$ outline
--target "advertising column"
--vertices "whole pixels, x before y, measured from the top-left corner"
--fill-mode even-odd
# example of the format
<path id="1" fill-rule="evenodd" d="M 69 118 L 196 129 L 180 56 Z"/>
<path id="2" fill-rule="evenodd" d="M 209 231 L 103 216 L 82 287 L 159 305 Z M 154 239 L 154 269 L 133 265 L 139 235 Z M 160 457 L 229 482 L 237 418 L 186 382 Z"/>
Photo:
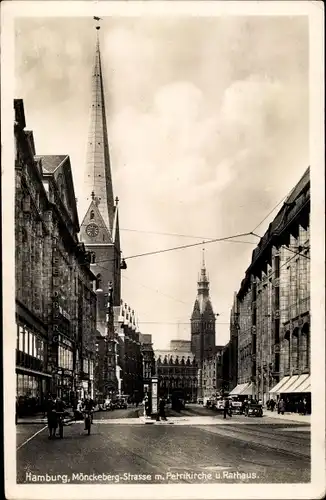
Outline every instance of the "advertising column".
<path id="1" fill-rule="evenodd" d="M 158 379 L 157 377 L 153 377 L 151 382 L 152 384 L 152 415 L 158 413 Z"/>

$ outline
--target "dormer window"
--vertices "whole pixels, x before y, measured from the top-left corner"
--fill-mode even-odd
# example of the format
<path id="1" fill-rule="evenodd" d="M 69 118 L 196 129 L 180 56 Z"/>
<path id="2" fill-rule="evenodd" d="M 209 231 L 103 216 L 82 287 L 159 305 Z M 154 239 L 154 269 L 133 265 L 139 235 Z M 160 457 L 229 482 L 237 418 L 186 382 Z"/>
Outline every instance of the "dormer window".
<path id="1" fill-rule="evenodd" d="M 94 219 L 94 213 L 93 209 L 90 213 L 90 218 L 91 220 Z"/>

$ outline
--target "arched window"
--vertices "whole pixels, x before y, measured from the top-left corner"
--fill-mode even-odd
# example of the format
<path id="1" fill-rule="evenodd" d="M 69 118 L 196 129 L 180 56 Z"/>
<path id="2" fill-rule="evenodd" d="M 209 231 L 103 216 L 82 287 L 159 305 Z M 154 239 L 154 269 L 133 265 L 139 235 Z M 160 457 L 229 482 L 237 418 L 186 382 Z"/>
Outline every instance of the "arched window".
<path id="1" fill-rule="evenodd" d="M 96 289 L 100 289 L 101 287 L 101 274 L 97 274 L 96 277 Z"/>
<path id="2" fill-rule="evenodd" d="M 94 264 L 95 264 L 96 260 L 96 255 L 93 251 L 91 254 L 91 263 Z"/>
<path id="3" fill-rule="evenodd" d="M 90 219 L 94 219 L 94 212 L 93 209 L 90 213 Z"/>

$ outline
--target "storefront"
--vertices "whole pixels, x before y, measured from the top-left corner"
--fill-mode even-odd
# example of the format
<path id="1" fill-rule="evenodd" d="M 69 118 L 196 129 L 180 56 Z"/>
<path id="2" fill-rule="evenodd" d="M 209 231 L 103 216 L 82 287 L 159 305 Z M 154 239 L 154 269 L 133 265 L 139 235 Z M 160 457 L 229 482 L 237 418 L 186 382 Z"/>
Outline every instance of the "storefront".
<path id="1" fill-rule="evenodd" d="M 18 415 L 25 415 L 35 413 L 43 409 L 46 394 L 48 393 L 50 385 L 51 375 L 45 371 L 46 355 L 47 344 L 46 339 L 43 335 L 44 332 L 39 331 L 34 327 L 30 325 L 18 323 L 17 328 L 16 359 L 16 407 Z"/>
<path id="2" fill-rule="evenodd" d="M 71 396 L 73 392 L 74 386 L 74 376 L 73 368 L 74 364 L 73 359 L 73 342 L 68 339 L 62 335 L 58 335 L 58 359 L 57 382 L 57 395 L 64 401 L 68 404 L 71 404 Z"/>
<path id="3" fill-rule="evenodd" d="M 299 375 L 287 376 L 283 377 L 279 383 L 270 391 L 270 396 L 278 401 L 281 397 L 285 403 L 285 411 L 303 413 L 311 413 L 311 383 L 309 373 Z"/>

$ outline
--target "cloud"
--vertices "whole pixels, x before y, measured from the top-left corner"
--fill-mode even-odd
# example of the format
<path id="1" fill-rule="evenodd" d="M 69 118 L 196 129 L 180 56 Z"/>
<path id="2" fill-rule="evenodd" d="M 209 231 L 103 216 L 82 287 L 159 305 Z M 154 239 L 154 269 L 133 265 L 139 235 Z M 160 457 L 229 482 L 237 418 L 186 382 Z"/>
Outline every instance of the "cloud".
<path id="1" fill-rule="evenodd" d="M 120 199 L 120 223 L 122 228 L 215 237 L 250 231 L 294 185 L 309 163 L 308 134 L 308 32 L 306 20 L 299 18 L 234 18 L 140 19 L 109 18 L 100 33 L 114 192 Z M 16 57 L 17 87 L 25 102 L 28 127 L 34 129 L 36 145 L 40 153 L 67 153 L 71 156 L 77 197 L 82 201 L 91 71 L 95 42 L 90 20 L 23 20 L 19 22 Z M 123 296 L 145 321 L 170 322 L 176 318 L 188 321 L 196 293 L 197 274 L 200 266 L 200 246 L 189 249 L 130 259 L 123 281 Z M 211 294 L 214 307 L 221 315 L 217 343 L 225 343 L 228 337 L 229 310 L 250 259 L 253 247 L 249 244 L 219 243 L 207 245 L 206 259 L 211 281 Z M 162 236 L 121 230 L 123 254 L 129 256 L 200 241 L 193 238 Z M 165 347 L 178 332 L 177 327 L 162 325 L 144 325 L 144 331 L 153 334 L 155 347 Z M 81 219 L 86 207 L 80 202 Z"/>

